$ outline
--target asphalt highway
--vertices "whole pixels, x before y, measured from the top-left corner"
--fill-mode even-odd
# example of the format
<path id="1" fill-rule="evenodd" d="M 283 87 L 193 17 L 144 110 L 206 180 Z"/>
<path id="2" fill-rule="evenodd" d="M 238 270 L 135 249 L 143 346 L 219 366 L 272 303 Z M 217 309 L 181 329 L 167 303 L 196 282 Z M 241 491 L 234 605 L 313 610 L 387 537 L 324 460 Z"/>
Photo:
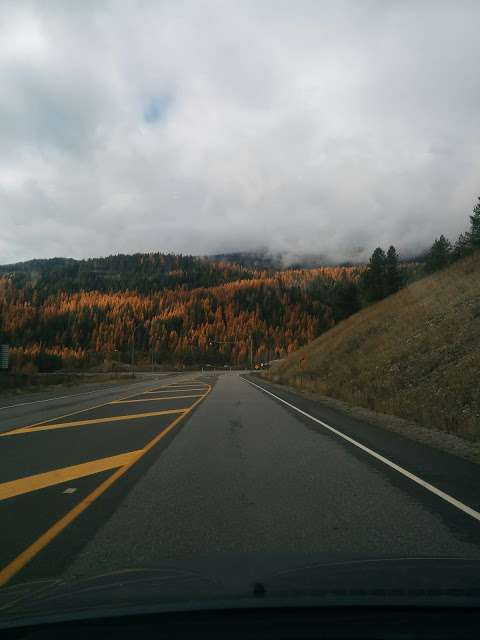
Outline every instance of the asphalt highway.
<path id="1" fill-rule="evenodd" d="M 133 381 L 109 381 L 98 383 L 86 383 L 75 386 L 35 392 L 27 392 L 16 395 L 6 395 L 0 396 L 0 432 L 30 423 L 46 420 L 53 416 L 86 409 L 135 390 L 150 386 L 152 380 L 172 379 L 180 374 L 156 373 L 152 374 L 138 373 Z"/>
<path id="2" fill-rule="evenodd" d="M 152 568 L 166 561 L 186 561 L 205 558 L 241 557 L 280 554 L 331 559 L 356 558 L 442 557 L 480 559 L 480 467 L 356 420 L 250 376 L 231 372 L 218 375 L 190 374 L 143 379 L 134 384 L 56 400 L 0 408 L 0 518 L 1 526 L 0 583 L 3 587 L 50 578 L 74 579 L 129 569 Z"/>

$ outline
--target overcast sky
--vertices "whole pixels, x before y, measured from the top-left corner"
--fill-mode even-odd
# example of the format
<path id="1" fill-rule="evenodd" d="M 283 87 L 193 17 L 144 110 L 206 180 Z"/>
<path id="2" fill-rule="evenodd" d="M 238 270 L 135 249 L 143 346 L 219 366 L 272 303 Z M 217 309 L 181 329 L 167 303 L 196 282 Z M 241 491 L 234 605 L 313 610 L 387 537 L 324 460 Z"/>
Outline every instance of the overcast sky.
<path id="1" fill-rule="evenodd" d="M 0 263 L 51 256 L 88 257 L 120 252 L 167 251 L 199 254 L 265 248 L 290 254 L 321 253 L 337 260 L 368 254 L 375 246 L 393 243 L 404 252 L 420 248 L 442 232 L 453 237 L 465 228 L 480 187 L 480 1 L 405 0 L 303 1 L 263 0 L 174 1 L 0 0 Z"/>

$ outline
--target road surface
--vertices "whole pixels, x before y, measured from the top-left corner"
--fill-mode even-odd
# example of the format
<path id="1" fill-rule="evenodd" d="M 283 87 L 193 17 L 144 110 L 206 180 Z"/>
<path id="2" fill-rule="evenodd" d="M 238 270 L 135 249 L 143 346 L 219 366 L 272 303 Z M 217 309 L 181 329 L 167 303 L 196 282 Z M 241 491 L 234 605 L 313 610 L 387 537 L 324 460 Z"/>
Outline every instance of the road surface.
<path id="1" fill-rule="evenodd" d="M 143 388 L 146 384 L 151 386 L 151 380 L 170 379 L 180 374 L 170 373 L 137 373 L 134 380 L 112 380 L 99 383 L 83 383 L 79 385 L 68 387 L 61 387 L 54 390 L 48 389 L 36 392 L 25 392 L 13 395 L 0 395 L 0 432 L 30 423 L 46 420 L 52 416 L 84 409 L 116 398 L 120 394 Z"/>
<path id="2" fill-rule="evenodd" d="M 91 394 L 14 407 L 0 407 L 0 520 L 1 524 L 0 585 L 7 586 L 54 577 L 77 578 L 131 568 L 154 567 L 164 562 L 204 558 L 243 557 L 247 554 L 290 554 L 328 558 L 431 557 L 480 558 L 480 472 L 477 466 L 354 419 L 253 377 L 231 372 L 218 375 L 190 374 L 139 381 L 132 385 Z"/>

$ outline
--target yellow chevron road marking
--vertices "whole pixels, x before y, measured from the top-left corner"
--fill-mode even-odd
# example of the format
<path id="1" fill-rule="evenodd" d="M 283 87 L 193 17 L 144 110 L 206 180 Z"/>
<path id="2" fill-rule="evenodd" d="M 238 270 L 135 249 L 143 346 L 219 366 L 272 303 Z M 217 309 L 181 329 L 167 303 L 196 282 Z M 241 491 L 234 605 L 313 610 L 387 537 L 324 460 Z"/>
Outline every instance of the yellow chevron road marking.
<path id="1" fill-rule="evenodd" d="M 52 423 L 31 427 L 22 428 L 0 434 L 0 437 L 31 433 L 39 431 L 53 430 L 58 429 L 104 423 L 133 420 L 150 417 L 180 413 L 184 412 L 187 409 L 171 409 L 160 411 L 143 413 L 117 416 L 111 416 L 103 418 L 96 418 L 85 420 L 76 421 L 52 424 Z"/>
<path id="2" fill-rule="evenodd" d="M 151 390 L 143 392 L 143 394 L 150 394 L 157 393 L 161 394 L 166 393 L 189 392 L 194 391 L 199 391 L 204 392 L 207 390 L 204 388 L 189 388 L 167 389 L 163 389 Z"/>
<path id="3" fill-rule="evenodd" d="M 128 463 L 119 468 L 65 515 L 57 521 L 22 552 L 0 570 L 0 586 L 4 586 L 53 540 L 73 522 L 94 502 L 103 494 L 139 460 L 154 447 L 163 438 L 179 424 L 210 392 L 212 388 L 210 384 L 205 393 L 186 410 L 178 416 L 149 442 L 141 451 L 139 456 Z"/>
<path id="4" fill-rule="evenodd" d="M 83 463 L 21 478 L 0 484 L 0 501 L 20 495 L 69 481 L 98 473 L 104 471 L 121 467 L 134 461 L 142 454 L 142 450 L 127 453 L 91 461 Z"/>
<path id="5" fill-rule="evenodd" d="M 175 399 L 194 398 L 198 398 L 203 394 L 198 394 L 196 395 L 189 395 L 171 396 L 167 396 L 148 398 L 142 398 L 127 400 L 119 400 L 113 401 L 109 404 L 121 404 L 142 402 L 155 401 L 171 400 Z"/>

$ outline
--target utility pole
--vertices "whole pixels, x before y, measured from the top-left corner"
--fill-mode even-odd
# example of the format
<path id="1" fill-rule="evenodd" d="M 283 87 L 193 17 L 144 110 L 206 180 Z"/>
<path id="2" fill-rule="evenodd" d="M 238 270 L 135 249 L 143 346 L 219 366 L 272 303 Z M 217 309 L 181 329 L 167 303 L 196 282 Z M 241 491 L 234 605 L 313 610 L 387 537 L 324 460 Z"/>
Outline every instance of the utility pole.
<path id="1" fill-rule="evenodd" d="M 250 334 L 250 369 L 253 369 L 253 336 L 254 335 Z"/>
<path id="2" fill-rule="evenodd" d="M 132 341 L 131 360 L 132 374 L 132 378 L 134 378 L 134 364 L 135 344 L 135 327 L 132 332 Z"/>

